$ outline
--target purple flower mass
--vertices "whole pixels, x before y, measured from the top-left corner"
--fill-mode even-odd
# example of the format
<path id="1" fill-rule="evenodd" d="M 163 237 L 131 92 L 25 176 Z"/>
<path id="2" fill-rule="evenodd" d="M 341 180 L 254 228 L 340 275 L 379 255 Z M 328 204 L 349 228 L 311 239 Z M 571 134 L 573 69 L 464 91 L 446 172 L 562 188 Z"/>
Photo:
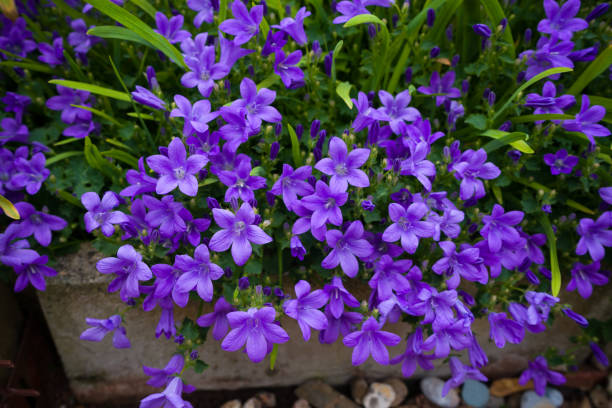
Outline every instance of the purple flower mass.
<path id="1" fill-rule="evenodd" d="M 115 192 L 110 191 L 105 193 L 101 201 L 99 196 L 94 192 L 86 192 L 81 198 L 82 205 L 88 210 L 84 216 L 85 227 L 87 232 L 91 232 L 95 229 L 100 228 L 103 234 L 107 237 L 112 236 L 115 230 L 114 225 L 129 222 L 129 218 L 121 211 L 111 211 L 120 204 Z"/>
<path id="2" fill-rule="evenodd" d="M 565 377 L 559 373 L 549 369 L 546 359 L 542 356 L 538 356 L 532 361 L 528 361 L 528 368 L 523 372 L 519 378 L 519 384 L 524 385 L 530 380 L 533 381 L 536 393 L 541 396 L 545 394 L 546 383 L 550 383 L 554 385 L 560 385 L 565 383 L 566 381 Z"/>
<path id="3" fill-rule="evenodd" d="M 191 37 L 191 33 L 185 30 L 181 30 L 185 18 L 180 14 L 172 17 L 169 19 L 162 12 L 158 12 L 155 14 L 155 18 L 157 29 L 153 30 L 162 36 L 166 37 L 171 44 L 182 42 L 187 38 Z"/>
<path id="4" fill-rule="evenodd" d="M 129 348 L 131 345 L 129 340 L 126 335 L 126 331 L 124 327 L 121 327 L 122 319 L 120 315 L 114 315 L 106 319 L 100 319 L 86 318 L 87 324 L 93 327 L 87 329 L 80 335 L 80 339 L 89 341 L 100 342 L 109 332 L 114 332 L 113 339 L 113 346 L 116 348 Z"/>
<path id="5" fill-rule="evenodd" d="M 570 40 L 574 32 L 582 30 L 588 27 L 588 23 L 584 20 L 580 18 L 575 18 L 580 8 L 580 0 L 568 0 L 560 6 L 555 0 L 544 0 L 543 5 L 547 18 L 540 21 L 537 28 L 539 32 L 550 34 L 556 34 L 562 40 Z"/>
<path id="6" fill-rule="evenodd" d="M 46 247 L 51 243 L 52 235 L 51 231 L 59 231 L 63 229 L 67 226 L 67 222 L 63 219 L 57 216 L 42 212 L 37 211 L 32 205 L 26 202 L 15 203 L 15 206 L 21 218 L 19 225 L 21 237 L 28 237 L 34 234 L 34 237 L 39 244 Z"/>
<path id="7" fill-rule="evenodd" d="M 455 71 L 448 71 L 441 79 L 439 72 L 435 71 L 432 75 L 430 81 L 430 87 L 420 86 L 417 91 L 427 95 L 438 94 L 444 94 L 436 96 L 436 106 L 440 106 L 446 101 L 453 98 L 458 98 L 462 95 L 458 88 L 454 88 L 453 84 L 455 80 Z"/>
<path id="8" fill-rule="evenodd" d="M 490 251 L 497 252 L 501 249 L 502 243 L 513 244 L 520 240 L 520 236 L 517 230 L 513 227 L 521 222 L 525 214 L 520 211 L 510 211 L 505 213 L 503 207 L 495 203 L 491 215 L 485 215 L 483 218 L 483 226 L 480 233 L 487 241 Z"/>
<path id="9" fill-rule="evenodd" d="M 212 251 L 219 252 L 226 251 L 231 245 L 231 250 L 232 256 L 237 265 L 244 265 L 248 260 L 251 255 L 252 251 L 251 243 L 262 245 L 271 242 L 272 238 L 263 231 L 259 226 L 255 225 L 255 214 L 252 207 L 244 202 L 235 214 L 227 210 L 213 208 L 213 216 L 217 224 L 221 229 L 212 236 L 209 246 Z"/>
<path id="10" fill-rule="evenodd" d="M 277 196 L 281 196 L 282 194 L 283 201 L 288 210 L 292 210 L 294 205 L 298 202 L 298 195 L 305 196 L 312 194 L 314 191 L 313 187 L 305 180 L 311 176 L 312 168 L 311 166 L 303 166 L 294 170 L 289 164 L 283 164 L 283 168 L 281 176 L 275 183 L 270 190 L 271 193 Z"/>
<path id="11" fill-rule="evenodd" d="M 99 272 L 103 274 L 116 274 L 115 279 L 109 284 L 108 291 L 114 292 L 120 289 L 120 297 L 125 303 L 131 298 L 136 298 L 140 296 L 139 281 L 146 281 L 152 278 L 152 274 L 150 268 L 142 260 L 142 255 L 135 250 L 131 245 L 124 245 L 117 250 L 117 257 L 110 257 L 104 258 L 97 262 L 96 267 Z"/>
<path id="12" fill-rule="evenodd" d="M 486 152 L 482 149 L 475 151 L 471 149 L 466 149 L 460 156 L 451 166 L 451 170 L 455 172 L 455 178 L 461 180 L 460 189 L 460 197 L 463 201 L 472 198 L 479 199 L 485 196 L 484 185 L 480 179 L 486 179 L 488 180 L 497 178 L 501 173 L 498 167 L 491 162 L 486 162 L 487 158 Z"/>
<path id="13" fill-rule="evenodd" d="M 286 300 L 283 305 L 283 310 L 286 315 L 296 320 L 302 332 L 305 341 L 309 341 L 311 334 L 311 328 L 317 330 L 322 330 L 327 329 L 328 321 L 324 313 L 318 310 L 326 304 L 328 300 L 328 293 L 320 289 L 312 291 L 309 283 L 301 279 L 295 286 L 295 291 L 297 299 Z"/>
<path id="14" fill-rule="evenodd" d="M 196 288 L 197 292 L 201 299 L 207 302 L 211 301 L 213 297 L 213 285 L 212 281 L 218 279 L 223 276 L 223 269 L 210 261 L 210 255 L 208 249 L 205 244 L 201 244 L 196 247 L 193 258 L 187 255 L 177 255 L 174 267 L 183 272 L 176 282 L 175 289 L 180 292 L 187 293 Z M 187 303 L 178 305 L 184 307 Z"/>
<path id="15" fill-rule="evenodd" d="M 282 117 L 276 108 L 270 106 L 276 97 L 276 92 L 265 88 L 263 88 L 258 91 L 255 83 L 250 78 L 244 77 L 240 84 L 240 93 L 242 98 L 233 102 L 232 107 L 238 109 L 245 109 L 246 113 L 247 119 L 254 127 L 259 127 L 262 121 L 276 123 L 281 121 Z"/>
<path id="16" fill-rule="evenodd" d="M 560 149 L 554 154 L 545 154 L 543 157 L 545 163 L 550 166 L 550 170 L 552 175 L 565 174 L 570 174 L 574 167 L 578 162 L 579 158 L 577 156 L 569 155 L 565 149 Z"/>
<path id="17" fill-rule="evenodd" d="M 604 247 L 612 247 L 612 212 L 605 212 L 595 221 L 588 218 L 581 219 L 576 229 L 580 237 L 576 247 L 576 254 L 583 255 L 588 252 L 593 261 L 599 261 L 604 258 L 605 252 Z"/>
<path id="18" fill-rule="evenodd" d="M 235 45 L 241 45 L 246 43 L 259 32 L 259 26 L 263 17 L 264 6 L 260 5 L 254 6 L 249 11 L 241 0 L 235 0 L 231 7 L 234 18 L 223 21 L 219 26 L 219 30 L 225 33 L 235 36 L 234 41 Z"/>
<path id="19" fill-rule="evenodd" d="M 421 203 L 412 203 L 408 208 L 396 203 L 391 203 L 388 209 L 390 218 L 393 222 L 390 226 L 386 228 L 383 234 L 383 240 L 386 242 L 395 242 L 401 239 L 401 245 L 404 250 L 410 254 L 415 252 L 419 243 L 419 238 L 433 237 L 435 230 L 434 224 L 428 221 L 420 221 L 429 210 L 425 204 Z"/>
<path id="20" fill-rule="evenodd" d="M 282 81 L 286 88 L 294 88 L 299 87 L 303 84 L 304 72 L 297 66 L 302 57 L 302 51 L 297 50 L 287 55 L 281 49 L 277 49 L 275 52 L 274 73 L 280 76 Z"/>
<path id="21" fill-rule="evenodd" d="M 325 174 L 331 176 L 330 183 L 330 187 L 340 190 L 346 191 L 349 184 L 358 187 L 368 187 L 370 184 L 367 175 L 358 168 L 366 164 L 371 150 L 362 148 L 355 149 L 348 153 L 346 143 L 338 137 L 334 137 L 330 140 L 328 153 L 330 157 L 321 159 L 315 166 L 315 168 Z"/>
<path id="22" fill-rule="evenodd" d="M 374 317 L 369 317 L 363 324 L 360 330 L 356 331 L 345 336 L 343 342 L 345 346 L 353 348 L 352 359 L 352 364 L 356 366 L 360 365 L 367 360 L 371 354 L 372 358 L 380 364 L 385 365 L 389 364 L 389 353 L 386 347 L 399 345 L 401 337 L 393 333 L 381 330 L 383 324 L 379 323 Z"/>
<path id="23" fill-rule="evenodd" d="M 587 136 L 593 145 L 595 145 L 595 137 L 605 137 L 610 135 L 610 130 L 603 126 L 597 123 L 602 120 L 605 115 L 606 111 L 604 107 L 597 105 L 589 107 L 590 103 L 588 95 L 582 95 L 582 102 L 580 112 L 576 114 L 575 119 L 571 120 L 564 120 L 562 123 L 563 128 L 569 131 L 581 132 Z"/>
<path id="24" fill-rule="evenodd" d="M 354 221 L 349 226 L 344 234 L 338 230 L 328 230 L 325 235 L 328 246 L 332 248 L 331 252 L 322 260 L 321 267 L 328 269 L 332 269 L 340 264 L 343 271 L 349 277 L 355 277 L 358 271 L 359 267 L 356 257 L 363 258 L 367 257 L 372 253 L 373 249 L 369 242 L 362 238 L 364 231 L 363 224 L 359 221 Z"/>
<path id="25" fill-rule="evenodd" d="M 235 311 L 234 307 L 226 301 L 224 297 L 220 297 L 215 304 L 213 312 L 202 316 L 198 318 L 197 322 L 198 326 L 207 327 L 213 326 L 212 334 L 214 339 L 218 341 L 222 339 L 227 333 L 229 329 L 229 322 L 227 318 L 228 313 Z"/>
<path id="26" fill-rule="evenodd" d="M 312 14 L 308 11 L 307 11 L 306 7 L 302 7 L 297 11 L 295 18 L 287 17 L 281 20 L 280 25 L 272 25 L 272 28 L 276 28 L 282 31 L 287 34 L 292 38 L 301 46 L 307 45 L 307 37 L 305 33 L 303 23 L 305 18 Z"/>
<path id="27" fill-rule="evenodd" d="M 580 295 L 584 298 L 587 298 L 591 296 L 593 289 L 593 285 L 606 285 L 609 280 L 608 276 L 600 273 L 600 262 L 594 262 L 591 264 L 585 265 L 577 261 L 571 269 L 572 277 L 570 281 L 569 281 L 566 289 L 569 291 L 577 290 Z"/>

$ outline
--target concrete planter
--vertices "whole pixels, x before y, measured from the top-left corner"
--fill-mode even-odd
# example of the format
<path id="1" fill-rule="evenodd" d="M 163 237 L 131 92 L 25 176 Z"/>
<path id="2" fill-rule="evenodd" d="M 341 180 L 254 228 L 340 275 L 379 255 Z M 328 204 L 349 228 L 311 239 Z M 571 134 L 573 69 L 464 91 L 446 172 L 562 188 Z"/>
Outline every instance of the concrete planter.
<path id="1" fill-rule="evenodd" d="M 98 273 L 94 263 L 103 256 L 86 243 L 79 252 L 64 258 L 58 264 L 58 277 L 48 280 L 48 290 L 39 293 L 40 301 L 72 388 L 81 402 L 100 402 L 122 398 L 133 398 L 145 395 L 153 390 L 145 384 L 148 378 L 142 372 L 142 365 L 164 367 L 174 350 L 174 343 L 164 337 L 156 340 L 154 335 L 159 316 L 159 310 L 148 313 L 136 309 L 127 313 L 127 333 L 133 345 L 129 350 L 113 349 L 110 336 L 101 343 L 93 343 L 79 340 L 79 335 L 86 328 L 85 317 L 101 318 L 109 316 L 124 308 L 116 295 L 107 293 L 109 278 Z M 225 353 L 211 336 L 199 349 L 200 357 L 211 366 L 201 376 L 190 372 L 186 381 L 200 389 L 235 389 L 243 387 L 265 387 L 294 385 L 316 377 L 333 384 L 345 383 L 357 373 L 372 378 L 401 375 L 399 366 L 381 366 L 371 360 L 358 367 L 351 366 L 351 349 L 346 348 L 340 340 L 331 345 L 319 344 L 315 334 L 309 343 L 303 341 L 297 324 L 290 318 L 281 322 L 293 340 L 280 346 L 275 371 L 268 370 L 268 359 L 256 365 L 242 352 Z M 483 371 L 491 378 L 512 375 L 525 368 L 528 359 L 542 352 L 550 345 L 566 351 L 570 344 L 570 337 L 579 333 L 580 329 L 571 319 L 560 317 L 551 329 L 537 335 L 529 334 L 520 346 L 509 344 L 501 350 L 488 340 L 490 327 L 485 319 L 474 322 L 473 329 L 490 359 L 490 365 Z M 561 301 L 573 304 L 575 311 L 589 317 L 603 317 L 611 314 L 610 290 L 598 288 L 588 303 L 562 290 Z M 403 323 L 385 326 L 404 337 L 410 332 L 410 327 Z M 175 318 L 178 322 L 186 315 L 197 318 L 195 309 L 176 309 Z M 439 366 L 433 374 L 443 376 L 449 373 L 448 366 Z M 403 351 L 405 345 L 401 344 L 390 351 L 393 356 Z M 416 377 L 425 375 L 423 371 L 417 371 Z"/>

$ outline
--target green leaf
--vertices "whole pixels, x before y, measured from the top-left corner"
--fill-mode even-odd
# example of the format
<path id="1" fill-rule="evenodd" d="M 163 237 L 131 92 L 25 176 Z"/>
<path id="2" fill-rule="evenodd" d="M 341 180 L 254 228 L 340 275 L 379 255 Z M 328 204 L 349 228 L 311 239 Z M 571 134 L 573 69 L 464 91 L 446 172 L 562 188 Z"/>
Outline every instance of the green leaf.
<path id="1" fill-rule="evenodd" d="M 127 116 L 136 118 L 140 118 L 146 120 L 152 120 L 156 121 L 157 119 L 153 116 L 149 114 L 134 112 L 129 112 L 128 111 Z"/>
<path id="2" fill-rule="evenodd" d="M 347 106 L 351 109 L 353 108 L 353 103 L 350 97 L 350 91 L 352 86 L 353 85 L 348 82 L 342 82 L 337 85 L 336 89 L 336 93 L 343 99 Z"/>
<path id="3" fill-rule="evenodd" d="M 97 26 L 89 29 L 87 32 L 88 35 L 96 36 L 101 38 L 112 39 L 116 39 L 134 42 L 150 47 L 154 49 L 155 47 L 150 43 L 145 40 L 137 34 L 130 30 L 124 27 L 114 26 Z"/>
<path id="4" fill-rule="evenodd" d="M 493 193 L 496 199 L 500 205 L 503 205 L 503 199 L 502 192 L 499 186 L 497 185 L 493 185 L 492 188 Z"/>
<path id="5" fill-rule="evenodd" d="M 257 85 L 257 89 L 258 91 L 263 88 L 268 88 L 272 85 L 278 81 L 279 77 L 276 73 L 272 73 Z"/>
<path id="6" fill-rule="evenodd" d="M 502 19 L 506 18 L 503 9 L 500 4 L 498 0 L 480 0 L 488 16 L 492 23 L 493 29 L 495 29 Z M 510 23 L 508 22 L 507 26 L 504 31 L 502 35 L 506 43 L 508 43 L 508 50 L 511 57 L 514 58 L 515 54 L 515 50 Z"/>
<path id="7" fill-rule="evenodd" d="M 59 189 L 55 191 L 57 192 L 56 193 L 60 198 L 69 203 L 80 208 L 84 208 L 83 207 L 81 203 L 78 198 L 74 197 L 73 195 L 69 193 L 64 190 Z"/>
<path id="8" fill-rule="evenodd" d="M 263 38 L 267 38 L 268 33 L 270 29 L 270 27 L 268 23 L 265 18 L 266 17 L 263 17 L 260 24 L 260 30 L 262 34 Z"/>
<path id="9" fill-rule="evenodd" d="M 7 199 L 2 195 L 0 195 L 0 208 L 4 211 L 5 215 L 12 219 L 16 220 L 20 220 L 20 215 L 15 206 Z"/>
<path id="10" fill-rule="evenodd" d="M 195 361 L 194 369 L 195 373 L 200 374 L 206 369 L 210 366 L 209 365 L 203 361 L 199 359 Z"/>
<path id="11" fill-rule="evenodd" d="M 146 41 L 152 44 L 154 47 L 183 68 L 187 68 L 184 62 L 183 56 L 169 41 L 135 16 L 130 13 L 123 8 L 115 4 L 108 0 L 87 0 L 87 2 L 101 12 L 124 26 L 138 35 Z"/>
<path id="12" fill-rule="evenodd" d="M 90 166 L 91 167 L 98 170 L 106 176 L 112 178 L 120 177 L 122 172 L 114 166 L 103 157 L 98 149 L 91 141 L 90 137 L 85 137 L 85 142 L 84 151 L 85 159 Z"/>
<path id="13" fill-rule="evenodd" d="M 133 151 L 133 149 L 127 145 L 118 141 L 114 139 L 108 138 L 106 138 L 105 141 L 110 144 L 123 149 Z"/>
<path id="14" fill-rule="evenodd" d="M 96 21 L 87 15 L 80 12 L 75 8 L 69 5 L 63 0 L 54 0 L 53 3 L 59 10 L 74 20 L 78 19 L 82 19 L 86 22 L 88 26 L 95 25 Z"/>
<path id="15" fill-rule="evenodd" d="M 279 15 L 281 19 L 284 17 L 285 10 L 280 0 L 268 0 L 267 3 L 268 7 L 275 10 Z"/>
<path id="16" fill-rule="evenodd" d="M 456 15 L 457 10 L 462 4 L 464 0 L 455 0 L 449 3 L 446 3 L 436 15 L 434 26 L 429 30 L 425 41 L 430 42 L 434 44 L 440 44 L 445 33 L 446 28 L 451 21 Z"/>
<path id="17" fill-rule="evenodd" d="M 102 156 L 113 158 L 117 160 L 121 161 L 133 168 L 138 168 L 138 159 L 132 155 L 128 153 L 121 150 L 115 149 L 111 149 L 106 151 L 101 152 Z"/>
<path id="18" fill-rule="evenodd" d="M 551 292 L 553 296 L 557 296 L 560 290 L 561 284 L 561 275 L 558 260 L 556 242 L 556 237 L 548 217 L 545 213 L 541 217 L 541 223 L 544 229 L 545 233 L 547 237 L 547 242 L 550 252 L 551 276 Z"/>
<path id="19" fill-rule="evenodd" d="M 510 143 L 511 147 L 512 146 L 523 153 L 532 154 L 535 152 L 524 140 L 518 140 Z M 489 137 L 495 139 L 500 139 L 512 133 L 494 129 L 490 129 L 480 135 Z M 520 133 L 519 131 L 515 133 Z"/>
<path id="20" fill-rule="evenodd" d="M 0 66 L 5 66 L 13 68 L 17 67 L 18 68 L 28 69 L 28 70 L 46 73 L 48 74 L 54 72 L 49 66 L 37 63 L 32 62 L 32 63 L 28 62 L 12 61 L 1 61 Z"/>
<path id="21" fill-rule="evenodd" d="M 130 100 L 130 96 L 126 93 L 106 88 L 96 85 L 81 82 L 65 80 L 50 80 L 49 83 L 59 85 L 73 89 L 82 90 L 90 92 L 95 94 L 109 97 L 115 99 L 127 102 L 131 101 Z"/>
<path id="22" fill-rule="evenodd" d="M 541 190 L 545 192 L 550 192 L 551 189 L 539 183 L 535 182 L 531 182 L 522 178 L 518 177 L 512 177 L 512 180 L 518 183 L 522 184 L 535 190 Z M 594 215 L 595 213 L 594 211 L 575 201 L 570 199 L 569 199 L 564 202 L 567 206 L 578 210 L 590 215 Z"/>
<path id="23" fill-rule="evenodd" d="M 479 130 L 485 130 L 487 127 L 487 117 L 482 114 L 470 114 L 465 120 L 465 122 L 469 124 L 475 128 Z"/>
<path id="24" fill-rule="evenodd" d="M 376 16 L 372 14 L 361 14 L 352 18 L 343 25 L 344 28 L 352 27 L 357 25 L 371 23 L 384 25 L 385 23 Z"/>
<path id="25" fill-rule="evenodd" d="M 493 117 L 493 121 L 495 124 L 499 117 L 501 121 L 500 115 L 506 110 L 519 94 L 530 86 L 542 79 L 548 77 L 552 75 L 573 71 L 573 69 L 565 67 L 555 67 L 547 70 L 535 76 L 528 81 L 521 85 L 508 99 L 495 114 Z"/>
<path id="26" fill-rule="evenodd" d="M 278 351 L 278 343 L 274 343 L 272 353 L 271 351 L 270 358 L 270 370 L 273 371 L 274 371 L 275 365 L 277 359 Z"/>
<path id="27" fill-rule="evenodd" d="M 259 261 L 255 260 L 250 260 L 245 266 L 244 270 L 247 275 L 251 276 L 256 275 L 260 275 L 262 271 L 262 265 Z"/>
<path id="28" fill-rule="evenodd" d="M 133 3 L 144 11 L 151 17 L 154 19 L 157 11 L 147 0 L 131 0 L 132 4 Z"/>
<path id="29" fill-rule="evenodd" d="M 332 58 L 331 76 L 332 82 L 336 82 L 336 59 L 343 45 L 343 41 L 341 39 L 336 45 L 334 48 Z"/>
<path id="30" fill-rule="evenodd" d="M 45 165 L 48 166 L 65 159 L 71 157 L 83 155 L 83 151 L 66 151 L 53 156 L 47 159 Z"/>
<path id="31" fill-rule="evenodd" d="M 610 44 L 595 60 L 591 62 L 585 70 L 568 90 L 567 93 L 573 95 L 577 95 L 594 79 L 610 67 L 612 63 L 612 44 Z"/>
<path id="32" fill-rule="evenodd" d="M 300 167 L 302 164 L 302 160 L 300 152 L 300 143 L 295 132 L 293 128 L 290 124 L 286 124 L 290 135 L 292 151 L 292 155 L 295 167 Z"/>
<path id="33" fill-rule="evenodd" d="M 497 139 L 491 141 L 484 145 L 483 149 L 489 154 L 494 151 L 509 144 L 514 143 L 518 141 L 523 141 L 528 139 L 528 134 L 521 132 L 513 132 L 505 135 Z"/>
<path id="34" fill-rule="evenodd" d="M 72 107 L 75 107 L 83 109 L 91 112 L 109 121 L 115 125 L 120 126 L 121 124 L 116 120 L 104 112 L 94 108 L 88 106 L 71 104 Z"/>
<path id="35" fill-rule="evenodd" d="M 513 123 L 525 123 L 538 121 L 543 120 L 559 120 L 574 119 L 574 115 L 558 114 L 536 114 L 532 115 L 525 115 L 512 118 L 509 120 Z"/>
<path id="36" fill-rule="evenodd" d="M 228 8 L 228 0 L 220 0 L 220 7 L 218 16 L 218 20 L 219 24 L 225 21 Z"/>

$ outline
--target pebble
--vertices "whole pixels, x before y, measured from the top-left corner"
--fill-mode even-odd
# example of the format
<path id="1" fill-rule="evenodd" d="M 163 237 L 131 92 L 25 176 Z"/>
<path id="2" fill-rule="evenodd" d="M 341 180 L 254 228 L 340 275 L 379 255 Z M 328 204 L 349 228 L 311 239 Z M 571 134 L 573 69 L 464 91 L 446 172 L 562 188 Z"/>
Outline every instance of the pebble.
<path id="1" fill-rule="evenodd" d="M 377 382 L 371 384 L 369 391 L 363 399 L 363 406 L 366 408 L 390 408 L 392 403 L 395 399 L 396 395 L 391 385 L 384 383 L 375 383 Z"/>
<path id="2" fill-rule="evenodd" d="M 547 387 L 545 391 L 545 396 L 554 406 L 558 408 L 561 407 L 564 401 L 564 398 L 561 392 L 553 388 L 551 388 Z"/>
<path id="3" fill-rule="evenodd" d="M 240 400 L 236 399 L 234 400 L 228 401 L 224 403 L 221 407 L 222 408 L 241 408 L 242 406 L 242 404 Z"/>
<path id="4" fill-rule="evenodd" d="M 293 404 L 293 408 L 310 408 L 310 404 L 304 399 L 299 399 Z"/>
<path id="5" fill-rule="evenodd" d="M 481 382 L 470 379 L 466 379 L 464 383 L 462 389 L 462 398 L 465 403 L 473 407 L 480 408 L 485 407 L 489 399 L 490 394 L 488 389 L 486 385 Z"/>
<path id="6" fill-rule="evenodd" d="M 539 396 L 536 392 L 532 391 L 526 391 L 521 398 L 520 408 L 555 408 L 555 405 L 545 396 Z"/>
<path id="7" fill-rule="evenodd" d="M 392 387 L 395 393 L 395 399 L 391 402 L 391 407 L 397 407 L 407 398 L 408 394 L 408 389 L 405 383 L 402 379 L 398 378 L 387 378 L 384 382 Z"/>
<path id="8" fill-rule="evenodd" d="M 316 408 L 358 408 L 358 405 L 342 394 L 333 389 L 332 387 L 320 380 L 312 380 L 303 384 L 294 391 L 298 398 L 307 400 L 310 404 Z"/>
<path id="9" fill-rule="evenodd" d="M 245 402 L 242 408 L 262 408 L 262 402 L 257 398 L 253 397 L 251 398 Z"/>
<path id="10" fill-rule="evenodd" d="M 500 397 L 490 396 L 488 403 L 486 404 L 486 408 L 501 408 L 506 405 L 505 404 L 505 400 L 504 399 Z"/>
<path id="11" fill-rule="evenodd" d="M 367 381 L 362 377 L 356 377 L 351 380 L 350 386 L 351 390 L 351 395 L 353 399 L 356 403 L 361 404 L 364 398 L 367 393 L 369 387 Z"/>
<path id="12" fill-rule="evenodd" d="M 520 385 L 517 378 L 503 378 L 494 381 L 491 385 L 490 390 L 490 394 L 497 397 L 505 397 L 517 393 L 521 391 L 532 389 L 533 387 L 532 383 L 530 382 L 525 385 Z"/>
<path id="13" fill-rule="evenodd" d="M 608 400 L 608 396 L 605 390 L 602 387 L 598 386 L 589 392 L 591 402 L 595 408 L 609 408 Z"/>
<path id="14" fill-rule="evenodd" d="M 445 397 L 441 397 L 444 381 L 434 377 L 427 377 L 421 380 L 420 385 L 421 390 L 427 399 L 437 405 L 444 408 L 454 408 L 458 406 L 460 402 L 460 398 L 456 389 L 451 389 Z"/>
<path id="15" fill-rule="evenodd" d="M 258 394 L 257 393 L 257 398 L 261 401 L 264 407 L 268 408 L 272 408 L 276 407 L 276 398 L 275 394 L 268 392 L 262 392 Z"/>

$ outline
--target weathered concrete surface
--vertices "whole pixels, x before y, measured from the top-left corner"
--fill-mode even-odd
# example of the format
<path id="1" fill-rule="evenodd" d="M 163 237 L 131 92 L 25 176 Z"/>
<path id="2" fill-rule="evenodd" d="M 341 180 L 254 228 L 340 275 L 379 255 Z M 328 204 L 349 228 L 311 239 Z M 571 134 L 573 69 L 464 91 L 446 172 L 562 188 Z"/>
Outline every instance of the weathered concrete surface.
<path id="1" fill-rule="evenodd" d="M 4 283 L 0 283 L 0 360 L 9 360 L 14 361 L 17 355 L 21 335 L 24 323 L 24 318 L 12 289 Z M 6 385 L 10 375 L 11 369 L 4 367 L 0 367 L 0 388 Z"/>
<path id="2" fill-rule="evenodd" d="M 131 398 L 144 395 L 153 390 L 145 384 L 147 378 L 142 372 L 142 365 L 164 367 L 174 350 L 174 343 L 164 337 L 155 340 L 154 334 L 159 317 L 159 309 L 149 313 L 134 309 L 127 313 L 127 333 L 133 345 L 129 350 L 113 349 L 110 336 L 101 343 L 93 343 L 79 340 L 80 333 L 87 328 L 84 317 L 105 318 L 123 309 L 117 294 L 108 294 L 106 290 L 109 278 L 95 271 L 95 262 L 102 257 L 90 246 L 84 245 L 79 253 L 63 259 L 58 266 L 59 276 L 54 279 L 48 279 L 48 291 L 39 293 L 40 300 L 55 342 L 74 391 L 81 401 L 97 402 L 124 397 Z M 206 343 L 198 349 L 201 356 L 211 367 L 201 375 L 190 373 L 186 380 L 200 389 L 234 389 L 244 387 L 262 387 L 300 384 L 309 379 L 319 378 L 331 384 L 347 383 L 352 376 L 362 375 L 372 380 L 401 375 L 400 366 L 381 366 L 370 359 L 360 367 L 352 367 L 351 362 L 352 349 L 347 348 L 339 341 L 332 345 L 318 344 L 316 332 L 310 342 L 304 342 L 297 324 L 289 318 L 281 321 L 293 340 L 280 346 L 275 371 L 270 373 L 267 359 L 258 364 L 253 364 L 243 352 L 228 353 L 221 350 L 219 344 L 210 337 Z M 554 327 L 541 334 L 528 334 L 524 342 L 518 345 L 509 344 L 501 350 L 488 340 L 489 326 L 485 319 L 474 322 L 473 329 L 490 359 L 490 365 L 483 370 L 491 379 L 515 374 L 526 367 L 527 360 L 544 351 L 548 345 L 565 351 L 570 345 L 569 337 L 580 332 L 579 326 L 565 316 L 557 318 Z M 562 290 L 562 302 L 574 303 L 576 312 L 592 317 L 608 316 L 612 311 L 610 292 L 598 287 L 588 304 Z M 385 327 L 404 337 L 411 331 L 408 325 L 401 323 Z M 196 312 L 192 310 L 176 310 L 175 319 L 179 322 L 186 314 L 195 319 Z M 450 374 L 447 366 L 440 366 L 432 374 L 442 376 Z M 405 345 L 401 344 L 389 350 L 392 356 L 402 353 Z M 423 376 L 424 371 L 417 371 L 416 377 Z"/>

